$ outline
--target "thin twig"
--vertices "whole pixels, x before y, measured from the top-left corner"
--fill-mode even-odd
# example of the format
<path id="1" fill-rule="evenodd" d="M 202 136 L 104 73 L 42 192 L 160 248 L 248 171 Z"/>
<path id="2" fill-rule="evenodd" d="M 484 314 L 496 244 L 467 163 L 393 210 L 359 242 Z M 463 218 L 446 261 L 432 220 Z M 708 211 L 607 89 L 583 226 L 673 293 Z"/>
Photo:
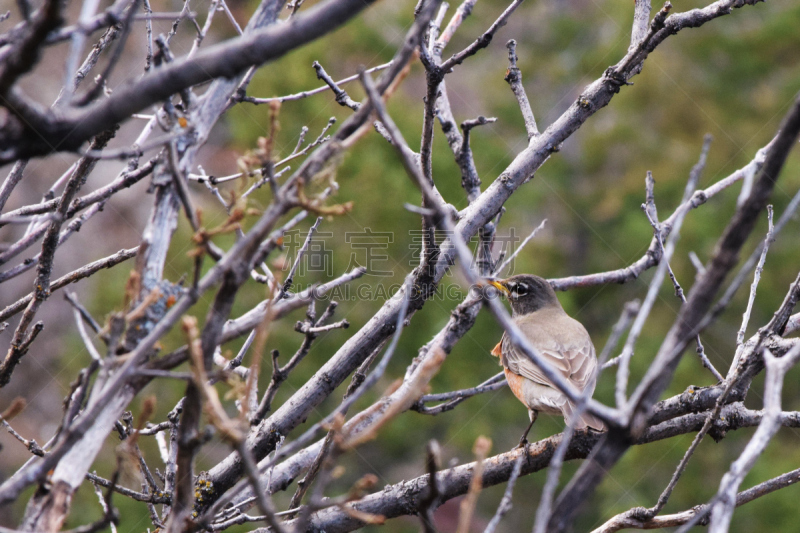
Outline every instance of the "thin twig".
<path id="1" fill-rule="evenodd" d="M 299 100 L 313 95 L 322 93 L 331 90 L 331 86 L 327 84 L 326 85 L 307 91 L 280 97 L 264 98 L 258 98 L 242 95 L 236 95 L 232 98 L 237 101 L 255 104 L 269 104 L 275 102 L 282 102 Z M 335 82 L 334 83 L 338 86 L 358 80 L 358 73 Z M 370 73 L 383 70 L 391 66 L 393 62 L 390 62 L 367 69 L 367 72 Z"/>
<path id="2" fill-rule="evenodd" d="M 132 248 L 130 249 L 124 249 L 103 259 L 97 260 L 59 278 L 51 284 L 50 289 L 51 293 L 62 288 L 67 285 L 88 277 L 100 270 L 112 267 L 136 255 L 138 248 Z M 0 311 L 0 320 L 5 320 L 22 310 L 34 297 L 33 292 Z"/>
<path id="3" fill-rule="evenodd" d="M 76 295 L 66 292 L 65 297 L 73 306 L 74 317 L 77 325 L 80 336 L 92 359 L 99 362 L 102 361 L 102 357 L 97 350 L 94 345 L 84 326 L 84 321 L 88 315 L 89 320 L 87 322 L 92 325 L 96 334 L 99 329 L 99 326 L 79 303 Z"/>
<path id="4" fill-rule="evenodd" d="M 421 397 L 410 409 L 426 415 L 436 415 L 453 409 L 459 404 L 468 398 L 480 394 L 497 390 L 507 385 L 504 372 L 500 372 L 479 385 L 475 387 L 445 393 L 433 394 L 429 394 Z M 431 407 L 424 406 L 428 402 L 445 402 L 441 404 Z"/>
<path id="5" fill-rule="evenodd" d="M 361 104 L 353 100 L 349 96 L 346 91 L 340 88 L 337 84 L 317 61 L 314 61 L 312 65 L 317 74 L 317 78 L 325 82 L 334 93 L 336 102 L 343 107 L 347 107 L 355 111 L 359 109 Z"/>
<path id="6" fill-rule="evenodd" d="M 547 222 L 547 219 L 543 219 L 541 223 L 530 233 L 508 258 L 504 261 L 494 270 L 493 274 L 498 275 L 504 271 L 513 261 L 526 245 L 529 241 L 533 239 L 539 231 L 543 229 Z"/>
<path id="7" fill-rule="evenodd" d="M 521 472 L 523 461 L 527 455 L 524 453 L 520 453 L 514 464 L 511 474 L 507 482 L 505 491 L 500 503 L 494 515 L 485 529 L 483 533 L 493 533 L 496 529 L 502 519 L 512 508 L 512 499 L 514 486 Z"/>
<path id="8" fill-rule="evenodd" d="M 298 251 L 296 258 L 275 301 L 279 301 L 284 298 L 291 287 L 293 283 L 295 274 L 304 256 L 307 251 L 314 233 L 317 229 L 322 220 L 322 217 L 318 217 L 314 224 L 310 227 L 305 240 L 302 246 Z"/>
<path id="9" fill-rule="evenodd" d="M 516 40 L 512 39 L 507 42 L 509 63 L 509 67 L 504 79 L 510 86 L 518 102 L 523 118 L 529 141 L 539 134 L 537 124 L 522 82 L 521 72 L 517 65 L 516 44 Z"/>
<path id="10" fill-rule="evenodd" d="M 760 258 L 755 270 L 753 281 L 751 285 L 750 294 L 745 311 L 743 315 L 742 323 L 736 338 L 737 346 L 744 342 L 744 337 L 756 295 L 757 286 L 758 286 L 768 250 L 771 243 L 774 239 L 773 234 L 774 229 L 773 224 L 773 205 L 767 205 L 768 217 L 768 230 L 763 244 Z"/>
<path id="11" fill-rule="evenodd" d="M 441 67 L 442 71 L 447 72 L 457 65 L 460 65 L 467 58 L 475 54 L 480 50 L 488 46 L 497 31 L 506 24 L 509 18 L 524 0 L 514 0 L 482 35 L 466 48 L 442 63 Z"/>

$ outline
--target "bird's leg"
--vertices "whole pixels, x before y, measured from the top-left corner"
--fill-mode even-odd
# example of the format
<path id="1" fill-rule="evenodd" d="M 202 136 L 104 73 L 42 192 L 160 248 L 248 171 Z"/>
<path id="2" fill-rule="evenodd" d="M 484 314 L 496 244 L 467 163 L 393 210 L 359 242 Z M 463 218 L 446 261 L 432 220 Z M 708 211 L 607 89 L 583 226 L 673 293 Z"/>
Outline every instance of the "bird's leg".
<path id="1" fill-rule="evenodd" d="M 527 438 L 530 431 L 538 416 L 538 411 L 534 410 L 529 410 L 530 422 L 522 436 L 517 447 L 518 448 L 523 448 L 528 443 Z"/>

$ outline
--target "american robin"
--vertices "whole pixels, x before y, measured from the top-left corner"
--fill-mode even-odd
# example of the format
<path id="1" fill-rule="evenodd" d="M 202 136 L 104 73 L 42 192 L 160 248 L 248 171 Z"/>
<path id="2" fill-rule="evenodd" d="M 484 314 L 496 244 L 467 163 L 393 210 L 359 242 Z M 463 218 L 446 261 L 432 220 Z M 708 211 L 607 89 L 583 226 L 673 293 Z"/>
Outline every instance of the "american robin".
<path id="1" fill-rule="evenodd" d="M 488 282 L 509 299 L 513 311 L 512 319 L 536 350 L 579 391 L 583 391 L 589 386 L 593 392 L 595 384 L 593 378 L 597 364 L 595 350 L 588 333 L 582 324 L 565 313 L 551 285 L 543 278 L 533 275 L 522 274 L 511 277 L 505 280 Z M 492 351 L 492 355 L 499 357 L 510 388 L 514 394 L 529 409 L 530 423 L 520 441 L 520 447 L 527 443 L 527 436 L 539 413 L 561 414 L 567 423 L 571 421 L 576 408 L 575 404 L 565 396 L 523 352 L 513 345 L 508 335 L 504 334 L 501 341 Z M 575 429 L 604 431 L 605 427 L 602 421 L 585 411 L 575 423 Z"/>

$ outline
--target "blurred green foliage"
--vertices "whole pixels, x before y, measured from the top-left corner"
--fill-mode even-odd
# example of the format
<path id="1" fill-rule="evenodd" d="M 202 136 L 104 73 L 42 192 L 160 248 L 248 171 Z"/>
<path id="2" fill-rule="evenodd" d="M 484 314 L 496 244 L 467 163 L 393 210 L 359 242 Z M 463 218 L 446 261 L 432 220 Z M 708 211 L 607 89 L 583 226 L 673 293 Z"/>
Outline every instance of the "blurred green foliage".
<path id="1" fill-rule="evenodd" d="M 775 2 L 739 9 L 698 29 L 687 29 L 670 38 L 648 58 L 642 74 L 591 119 L 508 202 L 498 233 L 523 237 L 546 217 L 548 225 L 517 259 L 513 270 L 557 277 L 621 268 L 642 256 L 653 233 L 639 206 L 644 199 L 644 172 L 653 170 L 660 218 L 666 218 L 677 205 L 706 133 L 715 136 L 700 186 L 705 187 L 747 163 L 772 136 L 800 85 L 800 3 Z M 629 43 L 632 2 L 543 0 L 524 4 L 490 46 L 447 77 L 447 87 L 458 122 L 481 115 L 498 117 L 498 122 L 472 130 L 475 161 L 485 186 L 495 179 L 527 142 L 518 106 L 503 78 L 507 64 L 506 40 L 517 39 L 520 69 L 541 131 L 580 95 L 582 89 L 623 56 Z M 414 233 L 420 220 L 402 206 L 420 202 L 393 149 L 372 131 L 351 150 L 336 174 L 340 189 L 329 203 L 354 201 L 352 213 L 321 222 L 334 276 L 365 260 L 365 251 L 350 246 L 348 232 L 393 232 L 392 241 L 374 252 L 388 257 L 376 265 L 392 275 L 366 276 L 352 285 L 374 289 L 399 283 L 413 267 Z M 484 434 L 494 441 L 494 453 L 512 448 L 527 422 L 526 411 L 506 389 L 469 399 L 456 410 L 432 418 L 410 412 L 397 417 L 376 439 L 345 458 L 346 472 L 330 490 L 343 493 L 361 474 L 375 473 L 383 486 L 423 474 L 424 443 L 433 437 L 442 444 L 445 461 L 469 461 L 474 440 Z M 359 65 L 374 66 L 390 59 L 410 23 L 414 1 L 381 2 L 344 28 L 259 70 L 247 93 L 260 97 L 283 95 L 320 86 L 310 63 L 318 60 L 336 80 L 352 74 Z M 575 530 L 588 531 L 617 512 L 654 503 L 693 437 L 689 435 L 632 449 L 610 473 L 578 521 Z M 752 432 L 742 429 L 718 444 L 707 438 L 698 451 L 664 512 L 675 512 L 707 501 Z M 473 386 L 499 371 L 496 360 L 487 355 L 502 333 L 492 318 L 482 314 L 474 328 L 460 341 L 431 385 L 438 392 Z M 632 283 L 575 290 L 559 295 L 566 310 L 586 325 L 600 351 L 625 301 L 644 296 L 651 273 Z M 412 318 L 385 378 L 358 404 L 363 409 L 398 378 L 421 346 L 443 326 L 457 301 L 447 289 L 466 290 L 459 273 L 445 278 L 440 293 Z M 737 185 L 688 215 L 672 266 L 685 289 L 690 289 L 695 274 L 686 254 L 692 250 L 705 262 L 736 204 Z M 799 225 L 793 220 L 770 250 L 748 332 L 764 324 L 781 301 L 800 264 L 796 240 Z M 334 319 L 349 319 L 352 328 L 324 334 L 278 393 L 275 406 L 289 398 L 384 302 L 382 298 L 343 299 Z M 301 126 L 309 126 L 307 141 L 316 137 L 332 115 L 341 121 L 351 114 L 326 93 L 281 106 L 278 152 L 285 157 L 295 147 Z M 730 531 L 790 531 L 796 529 L 798 488 L 789 488 L 738 509 Z M 425 76 L 418 63 L 387 107 L 412 147 L 419 144 Z M 643 374 L 680 306 L 667 282 L 637 346 L 632 368 L 632 384 Z M 243 154 L 268 133 L 269 107 L 239 104 L 225 116 L 231 149 Z M 729 310 L 703 338 L 710 360 L 724 373 L 730 361 L 746 296 L 744 288 Z M 800 454 L 797 430 L 783 429 L 746 480 L 746 487 L 796 467 Z M 503 532 L 530 529 L 545 476 L 540 473 L 520 479 Z M 433 159 L 436 184 L 446 199 L 460 209 L 466 206 L 457 166 L 437 128 Z M 507 1 L 480 1 L 445 52 L 453 53 L 475 39 L 507 5 Z M 302 337 L 292 330 L 302 311 L 272 326 L 266 349 L 278 349 L 284 363 L 298 347 Z M 689 351 L 680 366 L 668 395 L 714 382 Z M 777 217 L 800 184 L 800 159 L 795 154 L 788 162 L 773 198 Z M 181 223 L 167 274 L 173 281 L 191 270 L 188 227 Z M 124 518 L 119 533 L 144 531 L 148 522 L 145 506 L 116 496 Z M 160 381 L 146 392 L 158 395 L 160 420 L 183 394 L 181 383 Z M 99 514 L 94 493 L 82 489 L 68 528 Z M 481 496 L 476 524 L 489 519 L 504 490 L 494 486 Z M 263 297 L 264 288 L 252 284 L 240 293 L 233 316 L 246 312 Z M 209 468 L 229 452 L 223 444 L 213 443 L 202 449 L 198 470 Z M 92 309 L 100 316 L 121 305 L 121 293 L 100 291 Z M 534 439 L 561 431 L 563 420 L 545 416 L 536 423 Z M 613 404 L 613 371 L 602 376 L 595 397 Z M 793 373 L 784 393 L 785 409 L 798 409 L 800 393 Z M 204 204 L 206 226 L 215 226 L 226 218 L 210 197 Z M 382 531 L 418 531 L 416 519 L 390 520 Z M 342 387 L 307 420 L 315 422 L 341 400 Z M 102 274 L 106 286 L 121 287 L 128 273 L 120 269 Z M 262 208 L 271 201 L 267 186 L 255 194 L 249 206 Z M 329 278 L 326 273 L 312 272 L 297 279 L 298 287 Z M 151 439 L 142 439 L 142 450 L 157 463 L 158 453 Z M 111 472 L 115 437 L 99 462 Z M 747 404 L 760 409 L 760 381 L 752 389 Z M 168 351 L 184 341 L 177 330 L 163 344 Z M 676 1 L 674 12 L 702 6 L 703 2 Z M 765 234 L 765 220 L 761 220 L 746 252 Z M 262 361 L 261 388 L 268 382 L 270 370 L 267 357 Z M 357 101 L 364 95 L 355 83 L 344 86 Z M 209 299 L 197 304 L 192 313 L 203 318 Z M 295 239 L 283 253 L 290 262 L 299 242 Z M 309 216 L 295 237 L 301 241 L 313 219 Z M 579 465 L 569 464 L 561 477 L 566 481 Z M 277 502 L 284 507 L 290 495 L 280 494 Z M 224 348 L 236 354 L 240 340 Z M 231 237 L 221 237 L 217 244 L 230 245 Z M 76 339 L 65 350 L 79 347 Z"/>

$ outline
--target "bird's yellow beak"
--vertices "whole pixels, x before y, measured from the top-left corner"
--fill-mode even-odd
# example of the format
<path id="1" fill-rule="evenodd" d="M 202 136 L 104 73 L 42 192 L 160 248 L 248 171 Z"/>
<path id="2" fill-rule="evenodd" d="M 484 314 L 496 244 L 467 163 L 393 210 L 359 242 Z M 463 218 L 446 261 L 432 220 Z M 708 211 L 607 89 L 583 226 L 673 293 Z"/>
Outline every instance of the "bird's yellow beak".
<path id="1" fill-rule="evenodd" d="M 501 282 L 496 281 L 492 280 L 487 280 L 487 282 L 498 290 L 503 294 L 506 296 L 509 296 L 510 292 L 506 286 Z"/>

